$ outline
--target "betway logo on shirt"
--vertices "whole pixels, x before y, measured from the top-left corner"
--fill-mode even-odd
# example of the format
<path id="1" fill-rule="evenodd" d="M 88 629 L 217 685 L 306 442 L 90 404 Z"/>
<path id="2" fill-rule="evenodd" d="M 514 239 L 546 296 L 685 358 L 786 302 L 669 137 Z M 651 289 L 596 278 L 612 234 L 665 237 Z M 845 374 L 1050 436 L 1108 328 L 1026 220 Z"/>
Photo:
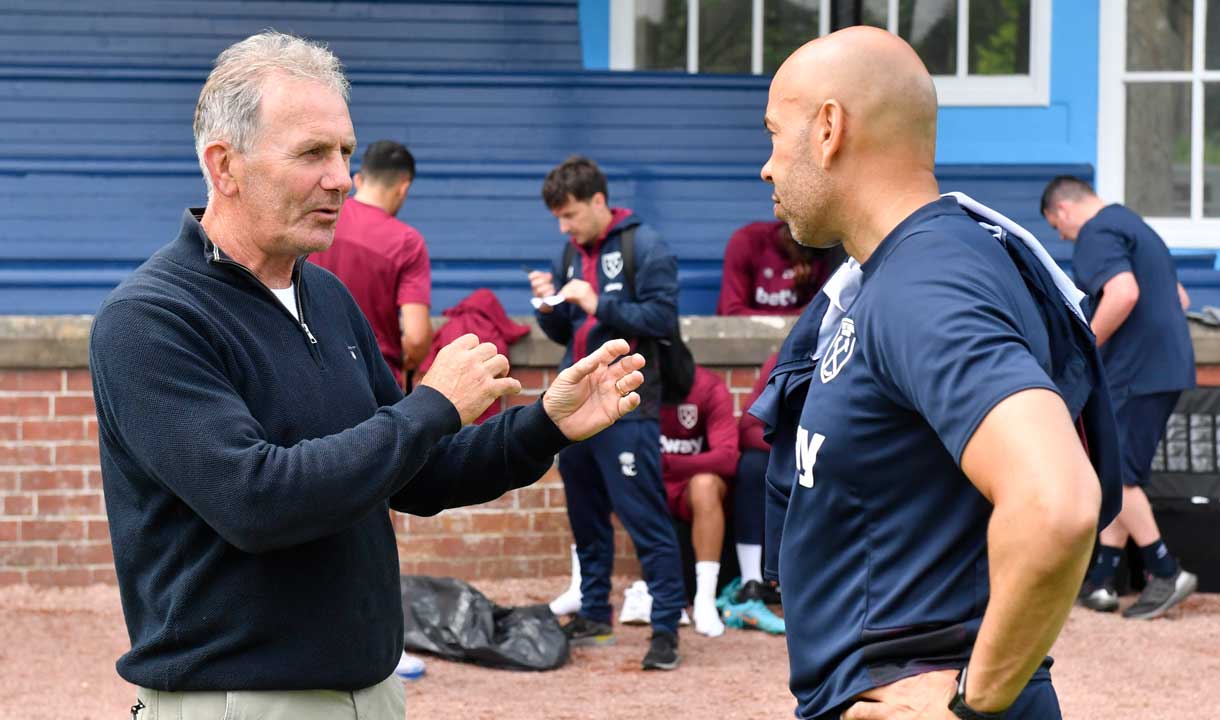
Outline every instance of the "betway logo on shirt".
<path id="1" fill-rule="evenodd" d="M 672 439 L 662 435 L 660 438 L 661 450 L 662 454 L 676 454 L 691 455 L 703 453 L 704 438 L 701 437 L 692 439 Z"/>
<path id="2" fill-rule="evenodd" d="M 821 433 L 815 433 L 811 436 L 805 428 L 798 426 L 795 451 L 796 463 L 798 475 L 798 482 L 802 487 L 810 488 L 814 487 L 814 467 L 818 453 L 826 438 Z"/>
<path id="3" fill-rule="evenodd" d="M 756 287 L 755 296 L 755 300 L 756 304 L 764 306 L 781 307 L 788 307 L 796 305 L 798 301 L 796 293 L 790 289 L 786 289 L 775 292 L 768 292 L 762 287 Z"/>

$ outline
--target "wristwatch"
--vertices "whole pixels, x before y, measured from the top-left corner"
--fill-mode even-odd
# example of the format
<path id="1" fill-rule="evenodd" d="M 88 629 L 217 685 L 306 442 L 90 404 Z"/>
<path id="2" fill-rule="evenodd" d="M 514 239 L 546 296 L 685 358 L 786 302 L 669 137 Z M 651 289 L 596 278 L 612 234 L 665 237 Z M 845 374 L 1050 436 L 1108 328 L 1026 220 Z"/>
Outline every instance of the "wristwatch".
<path id="1" fill-rule="evenodd" d="M 984 712 L 973 709 L 965 701 L 967 668 L 963 667 L 958 675 L 956 694 L 950 702 L 948 707 L 955 717 L 965 720 L 1004 720 L 1007 716 L 1007 711 L 993 712 Z"/>

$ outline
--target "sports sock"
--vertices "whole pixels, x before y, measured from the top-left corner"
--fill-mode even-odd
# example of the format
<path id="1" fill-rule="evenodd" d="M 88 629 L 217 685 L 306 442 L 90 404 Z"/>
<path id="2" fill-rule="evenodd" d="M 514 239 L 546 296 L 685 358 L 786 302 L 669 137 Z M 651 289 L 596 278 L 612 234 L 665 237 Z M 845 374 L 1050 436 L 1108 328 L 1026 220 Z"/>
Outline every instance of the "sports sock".
<path id="1" fill-rule="evenodd" d="M 1163 578 L 1171 577 L 1178 571 L 1178 565 L 1176 560 L 1168 551 L 1162 539 L 1158 538 L 1154 543 L 1139 548 L 1145 567 L 1152 575 Z"/>
<path id="2" fill-rule="evenodd" d="M 1104 545 L 1099 545 L 1094 561 L 1087 574 L 1086 580 L 1095 586 L 1106 585 L 1113 585 L 1122 556 L 1123 550 L 1121 548 Z"/>
<path id="3" fill-rule="evenodd" d="M 742 585 L 752 581 L 762 582 L 761 568 L 762 546 L 758 544 L 737 543 L 736 551 L 741 572 L 741 581 Z"/>
<path id="4" fill-rule="evenodd" d="M 581 590 L 581 579 L 579 558 L 576 551 L 576 545 L 571 546 L 571 577 L 569 587 L 549 604 L 552 613 L 558 616 L 568 615 L 578 612 L 581 608 L 582 595 Z"/>
<path id="5" fill-rule="evenodd" d="M 571 579 L 569 589 L 579 591 L 581 584 L 581 571 L 579 558 L 575 544 L 570 544 L 571 564 Z"/>
<path id="6" fill-rule="evenodd" d="M 696 579 L 696 593 L 694 601 L 694 619 L 697 632 L 713 638 L 724 633 L 724 625 L 715 606 L 715 595 L 720 566 L 719 562 L 701 561 L 695 563 Z"/>

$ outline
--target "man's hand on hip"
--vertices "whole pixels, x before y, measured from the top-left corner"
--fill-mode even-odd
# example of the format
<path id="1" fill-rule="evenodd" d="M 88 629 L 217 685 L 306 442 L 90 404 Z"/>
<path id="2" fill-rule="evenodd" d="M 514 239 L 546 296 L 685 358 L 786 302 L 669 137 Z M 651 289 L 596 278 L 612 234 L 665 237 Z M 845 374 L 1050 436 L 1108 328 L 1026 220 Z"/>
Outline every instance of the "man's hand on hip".
<path id="1" fill-rule="evenodd" d="M 646 362 L 641 354 L 626 355 L 631 348 L 626 340 L 616 339 L 605 343 L 597 350 L 560 373 L 543 396 L 543 407 L 550 418 L 567 438 L 574 441 L 584 440 L 606 428 L 639 405 L 642 400 L 636 391 L 643 383 L 643 376 L 640 370 Z M 622 355 L 622 360 L 613 365 L 609 364 Z"/>
<path id="2" fill-rule="evenodd" d="M 938 670 L 910 677 L 862 693 L 853 704 L 842 715 L 842 720 L 954 720 L 955 716 L 948 708 L 956 692 L 956 670 Z"/>
<path id="3" fill-rule="evenodd" d="M 430 370 L 418 384 L 428 386 L 441 393 L 452 402 L 459 413 L 463 427 L 478 418 L 490 404 L 505 395 L 519 394 L 521 390 L 520 382 L 507 376 L 510 361 L 503 355 L 499 353 L 493 343 L 481 343 L 475 334 L 465 334 L 440 350 Z"/>

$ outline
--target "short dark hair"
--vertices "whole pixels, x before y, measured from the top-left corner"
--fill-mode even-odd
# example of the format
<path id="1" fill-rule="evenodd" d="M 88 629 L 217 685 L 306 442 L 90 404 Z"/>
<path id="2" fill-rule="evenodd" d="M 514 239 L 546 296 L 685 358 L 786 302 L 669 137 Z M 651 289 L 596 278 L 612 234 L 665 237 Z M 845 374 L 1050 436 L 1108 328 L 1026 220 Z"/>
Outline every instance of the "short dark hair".
<path id="1" fill-rule="evenodd" d="M 1041 211 L 1044 216 L 1055 204 L 1065 201 L 1077 201 L 1095 195 L 1093 188 L 1086 182 L 1074 176 L 1068 175 L 1059 175 L 1052 179 L 1045 188 L 1041 198 Z"/>
<path id="2" fill-rule="evenodd" d="M 415 159 L 403 144 L 390 140 L 379 140 L 366 147 L 359 172 L 367 180 L 379 185 L 391 185 L 402 180 L 404 176 L 412 181 L 415 176 Z"/>
<path id="3" fill-rule="evenodd" d="M 542 197 L 548 208 L 553 210 L 563 206 L 570 196 L 579 201 L 587 201 L 600 191 L 608 200 L 607 179 L 593 159 L 578 155 L 572 155 L 549 172 L 542 186 Z"/>

